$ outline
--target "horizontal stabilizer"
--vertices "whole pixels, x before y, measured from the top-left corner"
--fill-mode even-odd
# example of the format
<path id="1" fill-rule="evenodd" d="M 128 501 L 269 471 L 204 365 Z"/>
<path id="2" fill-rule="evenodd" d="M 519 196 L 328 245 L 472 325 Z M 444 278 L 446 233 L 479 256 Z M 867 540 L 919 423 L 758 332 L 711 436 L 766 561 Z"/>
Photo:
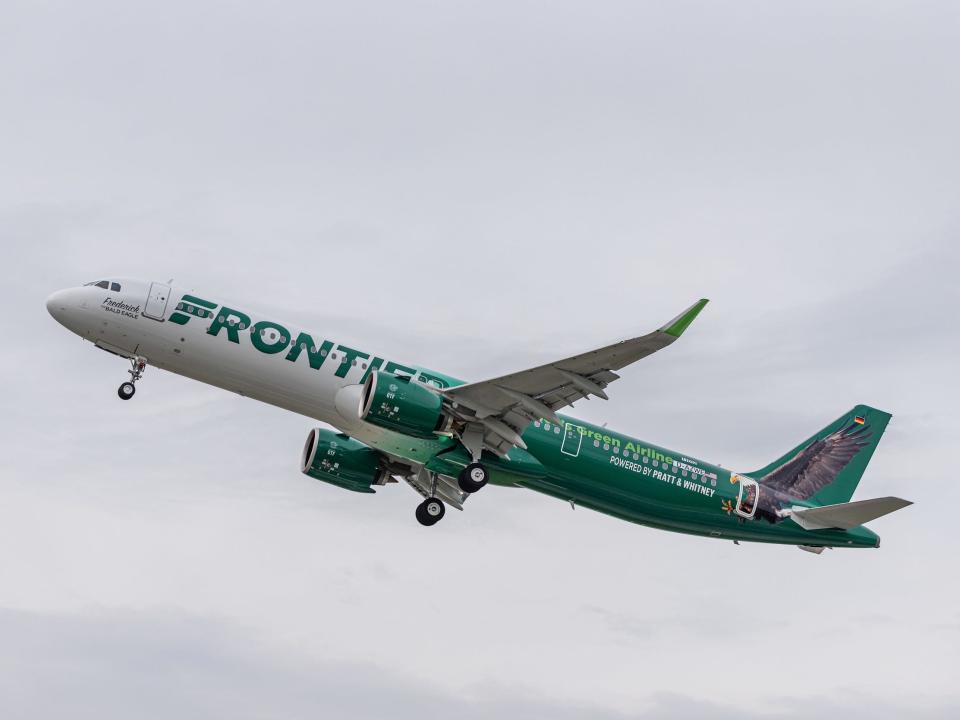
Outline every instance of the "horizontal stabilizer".
<path id="1" fill-rule="evenodd" d="M 851 529 L 912 504 L 912 502 L 897 497 L 885 497 L 859 501 L 844 503 L 815 508 L 793 508 L 791 515 L 794 521 L 806 530 L 816 530 L 830 528 Z"/>

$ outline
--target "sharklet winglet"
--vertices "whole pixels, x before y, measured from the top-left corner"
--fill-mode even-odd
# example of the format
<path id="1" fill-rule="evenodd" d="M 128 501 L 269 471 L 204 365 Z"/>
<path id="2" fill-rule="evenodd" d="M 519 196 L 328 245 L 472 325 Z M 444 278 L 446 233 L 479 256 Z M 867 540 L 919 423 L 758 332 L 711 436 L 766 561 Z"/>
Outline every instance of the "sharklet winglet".
<path id="1" fill-rule="evenodd" d="M 705 298 L 698 301 L 660 328 L 659 331 L 677 338 L 679 338 L 703 309 L 709 301 Z"/>

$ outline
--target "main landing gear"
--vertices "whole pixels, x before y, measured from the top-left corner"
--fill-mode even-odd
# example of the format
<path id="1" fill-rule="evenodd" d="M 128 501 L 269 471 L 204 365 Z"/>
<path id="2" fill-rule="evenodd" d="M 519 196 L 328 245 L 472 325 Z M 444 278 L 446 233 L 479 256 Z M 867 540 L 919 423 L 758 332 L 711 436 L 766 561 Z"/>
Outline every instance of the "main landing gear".
<path id="1" fill-rule="evenodd" d="M 131 380 L 127 382 L 122 383 L 118 389 L 118 396 L 124 400 L 130 400 L 134 395 L 136 390 L 135 384 L 142 376 L 147 364 L 147 360 L 141 356 L 130 357 L 131 369 L 127 371 L 131 376 Z"/>
<path id="2" fill-rule="evenodd" d="M 415 515 L 420 524 L 426 526 L 432 526 L 441 520 L 445 513 L 445 505 L 442 500 L 437 497 L 438 484 L 439 480 L 438 476 L 434 473 L 421 469 L 417 479 L 429 482 L 426 487 L 416 485 L 426 498 L 416 509 Z"/>
<path id="3" fill-rule="evenodd" d="M 461 471 L 458 477 L 458 485 L 463 492 L 474 493 L 483 488 L 489 480 L 489 474 L 486 468 L 479 462 L 484 448 L 484 426 L 479 423 L 469 423 L 465 427 L 460 435 L 461 443 L 470 455 L 472 462 Z"/>
<path id="4" fill-rule="evenodd" d="M 487 483 L 489 479 L 489 474 L 486 468 L 477 461 L 466 466 L 461 472 L 458 477 L 458 485 L 464 492 L 471 493 L 475 493 L 484 487 Z"/>
<path id="5" fill-rule="evenodd" d="M 430 484 L 424 483 L 416 485 L 422 494 L 427 497 L 416 509 L 416 518 L 423 526 L 432 526 L 441 520 L 445 513 L 445 503 L 437 497 L 438 476 L 423 469 L 417 480 L 431 478 Z M 485 486 L 489 479 L 489 473 L 482 464 L 475 462 L 466 466 L 458 477 L 458 484 L 461 490 L 466 493 L 472 493 L 476 492 Z M 460 501 L 465 500 L 465 496 L 461 496 Z M 455 494 L 454 490 L 448 489 Z"/>
<path id="6" fill-rule="evenodd" d="M 417 506 L 415 514 L 418 521 L 425 526 L 432 526 L 441 520 L 445 513 L 445 505 L 439 498 L 428 498 Z"/>

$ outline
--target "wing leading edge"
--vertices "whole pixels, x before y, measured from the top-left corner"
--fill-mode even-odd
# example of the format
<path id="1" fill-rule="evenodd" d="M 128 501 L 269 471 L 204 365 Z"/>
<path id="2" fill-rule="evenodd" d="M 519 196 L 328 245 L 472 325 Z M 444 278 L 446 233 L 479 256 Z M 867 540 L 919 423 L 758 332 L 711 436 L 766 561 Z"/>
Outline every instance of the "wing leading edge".
<path id="1" fill-rule="evenodd" d="M 447 389 L 443 393 L 448 412 L 465 425 L 461 440 L 476 460 L 485 448 L 503 457 L 514 446 L 527 449 L 520 435 L 531 421 L 542 418 L 561 423 L 555 412 L 579 400 L 593 396 L 607 399 L 606 388 L 619 377 L 615 372 L 671 344 L 680 337 L 709 301 L 703 298 L 653 332 L 533 368 L 491 379 Z"/>

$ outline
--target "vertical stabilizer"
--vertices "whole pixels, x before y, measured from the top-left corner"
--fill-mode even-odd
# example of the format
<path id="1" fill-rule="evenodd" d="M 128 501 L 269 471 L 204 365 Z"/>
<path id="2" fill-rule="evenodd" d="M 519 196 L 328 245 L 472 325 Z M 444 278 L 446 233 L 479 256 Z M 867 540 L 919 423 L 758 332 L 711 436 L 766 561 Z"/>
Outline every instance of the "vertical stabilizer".
<path id="1" fill-rule="evenodd" d="M 828 505 L 848 502 L 854 493 L 891 417 L 889 413 L 864 405 L 858 405 L 851 410 L 780 458 L 761 469 L 749 474 L 764 486 L 799 499 L 808 499 L 819 504 Z"/>

